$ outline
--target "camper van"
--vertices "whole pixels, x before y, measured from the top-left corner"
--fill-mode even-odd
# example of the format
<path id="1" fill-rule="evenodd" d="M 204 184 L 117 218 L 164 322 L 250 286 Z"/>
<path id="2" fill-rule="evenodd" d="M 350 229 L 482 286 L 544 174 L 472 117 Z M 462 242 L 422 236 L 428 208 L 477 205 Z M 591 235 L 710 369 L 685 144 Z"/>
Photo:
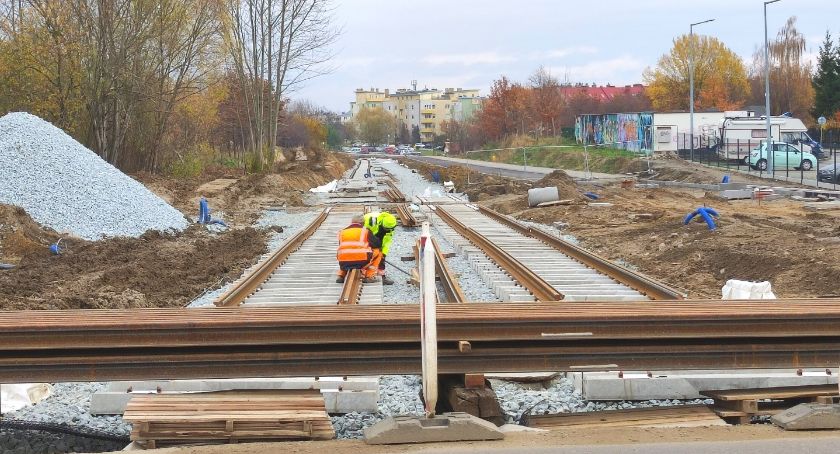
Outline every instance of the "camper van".
<path id="1" fill-rule="evenodd" d="M 767 138 L 766 117 L 726 117 L 721 123 L 719 139 L 717 150 L 720 157 L 724 159 L 742 159 L 747 163 L 751 151 L 757 147 L 761 141 Z M 811 153 L 819 159 L 822 155 L 821 145 L 809 137 L 807 133 L 807 129 L 801 120 L 787 116 L 772 116 L 770 119 L 772 136 L 776 139 L 795 146 L 802 152 Z"/>

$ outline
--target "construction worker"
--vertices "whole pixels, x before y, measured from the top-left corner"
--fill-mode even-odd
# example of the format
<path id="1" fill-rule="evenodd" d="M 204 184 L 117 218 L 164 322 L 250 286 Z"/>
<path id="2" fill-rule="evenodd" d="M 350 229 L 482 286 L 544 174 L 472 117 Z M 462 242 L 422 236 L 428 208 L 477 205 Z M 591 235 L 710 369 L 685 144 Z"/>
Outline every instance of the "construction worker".
<path id="1" fill-rule="evenodd" d="M 337 283 L 343 283 L 348 272 L 353 269 L 362 269 L 363 282 L 370 283 L 375 281 L 382 255 L 378 250 L 374 251 L 370 242 L 371 234 L 364 226 L 364 219 L 360 216 L 353 216 L 350 225 L 338 233 L 338 243 L 337 258 L 339 265 Z"/>
<path id="2" fill-rule="evenodd" d="M 372 212 L 364 215 L 364 226 L 370 233 L 370 243 L 375 255 L 378 250 L 381 254 L 381 259 L 378 264 L 379 273 L 382 277 L 382 283 L 385 285 L 391 285 L 395 282 L 385 275 L 385 259 L 388 253 L 393 237 L 393 233 L 398 221 L 395 216 L 387 212 Z"/>

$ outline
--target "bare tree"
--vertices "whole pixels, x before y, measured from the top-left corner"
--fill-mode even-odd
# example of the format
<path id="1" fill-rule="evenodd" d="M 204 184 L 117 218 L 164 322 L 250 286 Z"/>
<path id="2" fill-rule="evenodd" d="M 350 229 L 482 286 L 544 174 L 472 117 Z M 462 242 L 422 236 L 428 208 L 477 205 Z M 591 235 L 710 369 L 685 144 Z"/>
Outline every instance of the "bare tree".
<path id="1" fill-rule="evenodd" d="M 563 108 L 563 100 L 560 91 L 560 84 L 556 77 L 552 76 L 550 72 L 542 66 L 530 76 L 529 81 L 531 90 L 529 102 L 530 106 L 530 115 L 535 128 L 541 132 L 550 128 L 553 136 L 557 136 L 557 124 Z"/>
<path id="2" fill-rule="evenodd" d="M 790 17 L 779 31 L 775 39 L 769 43 L 771 99 L 771 114 L 778 115 L 787 112 L 791 112 L 811 124 L 815 123 L 811 115 L 815 97 L 812 81 L 813 66 L 805 60 L 806 40 L 804 36 L 796 27 L 796 17 Z M 757 46 L 753 56 L 753 62 L 750 69 L 750 82 L 753 89 L 752 103 L 764 105 L 765 63 L 763 46 Z"/>
<path id="3" fill-rule="evenodd" d="M 261 164 L 270 164 L 277 141 L 277 129 L 284 98 L 301 83 L 328 70 L 323 66 L 331 57 L 329 47 L 337 37 L 338 31 L 333 27 L 329 0 L 226 0 L 226 21 L 228 25 L 226 38 L 234 73 L 238 76 L 248 111 L 248 137 L 250 150 L 259 155 Z"/>

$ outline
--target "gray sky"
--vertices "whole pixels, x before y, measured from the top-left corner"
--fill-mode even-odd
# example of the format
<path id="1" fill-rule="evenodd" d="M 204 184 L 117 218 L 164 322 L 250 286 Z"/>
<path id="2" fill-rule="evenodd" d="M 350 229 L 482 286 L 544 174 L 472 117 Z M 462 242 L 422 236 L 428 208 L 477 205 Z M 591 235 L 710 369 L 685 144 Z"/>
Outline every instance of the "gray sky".
<path id="1" fill-rule="evenodd" d="M 596 2 L 557 0 L 522 0 L 516 1 L 470 0 L 335 0 L 335 18 L 344 31 L 334 47 L 334 72 L 310 81 L 291 96 L 296 99 L 307 99 L 338 112 L 348 110 L 355 88 L 407 88 L 412 80 L 418 80 L 418 88 L 479 88 L 486 95 L 493 80 L 505 75 L 514 80 L 523 81 L 542 64 L 558 78 L 572 82 L 627 84 L 642 82 L 641 73 L 671 48 L 673 38 L 689 31 L 689 23 L 715 18 L 715 22 L 696 27 L 695 32 L 716 36 L 748 62 L 754 50 L 763 40 L 763 0 L 603 0 Z M 808 39 L 808 51 L 815 58 L 826 30 L 830 29 L 835 39 L 840 32 L 840 0 L 784 0 L 768 6 L 768 25 L 771 39 L 789 16 L 797 15 L 799 29 Z"/>

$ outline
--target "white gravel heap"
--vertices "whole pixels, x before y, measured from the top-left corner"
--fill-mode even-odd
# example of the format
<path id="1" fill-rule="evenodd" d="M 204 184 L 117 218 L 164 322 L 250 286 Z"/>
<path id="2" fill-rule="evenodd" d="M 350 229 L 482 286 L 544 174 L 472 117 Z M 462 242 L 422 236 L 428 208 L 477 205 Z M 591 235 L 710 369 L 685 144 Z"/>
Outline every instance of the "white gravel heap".
<path id="1" fill-rule="evenodd" d="M 185 229 L 188 224 L 187 219 L 177 210 L 148 190 L 145 186 L 124 174 L 55 126 L 31 114 L 16 112 L 0 117 L 0 202 L 24 208 L 35 221 L 59 232 L 71 234 L 87 240 L 96 240 L 106 237 L 137 237 L 149 230 L 167 231 Z"/>

